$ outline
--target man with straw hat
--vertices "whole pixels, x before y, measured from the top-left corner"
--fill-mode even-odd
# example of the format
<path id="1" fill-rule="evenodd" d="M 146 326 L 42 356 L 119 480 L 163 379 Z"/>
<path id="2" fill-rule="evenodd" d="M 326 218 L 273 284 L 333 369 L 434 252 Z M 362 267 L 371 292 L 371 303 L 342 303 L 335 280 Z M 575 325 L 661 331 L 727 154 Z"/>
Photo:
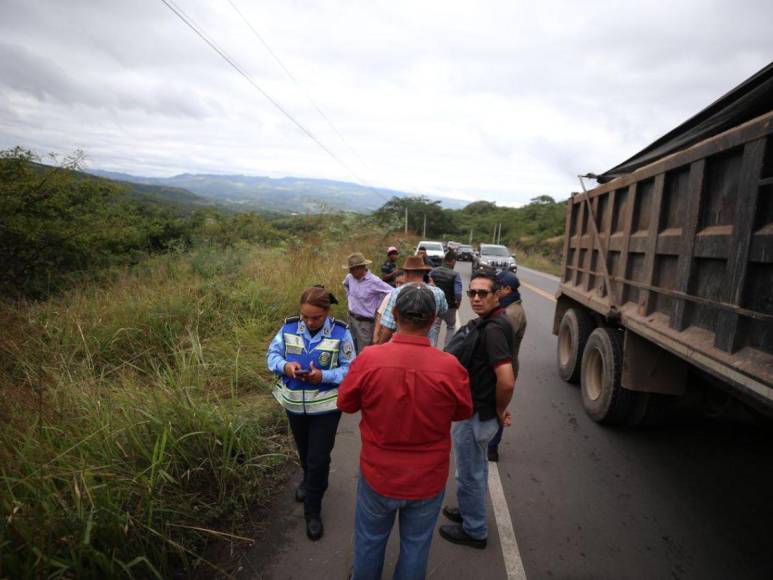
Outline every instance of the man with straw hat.
<path id="1" fill-rule="evenodd" d="M 365 258 L 362 253 L 357 252 L 349 255 L 347 262 L 342 268 L 350 270 L 343 282 L 348 301 L 349 319 L 349 328 L 355 344 L 355 349 L 358 354 L 372 342 L 376 311 L 385 296 L 393 290 L 391 286 L 369 271 L 368 266 L 372 261 Z"/>
<path id="2" fill-rule="evenodd" d="M 420 283 L 432 290 L 435 300 L 437 317 L 430 330 L 428 337 L 433 347 L 437 345 L 440 328 L 440 318 L 448 311 L 448 304 L 442 290 L 434 286 L 424 284 L 424 275 L 433 268 L 425 264 L 421 256 L 408 256 L 402 268 L 405 272 L 405 285 L 398 288 L 393 289 L 386 309 L 381 318 L 382 329 L 379 340 L 381 344 L 388 341 L 397 327 L 393 314 L 393 310 L 398 295 L 403 287 L 412 282 Z"/>

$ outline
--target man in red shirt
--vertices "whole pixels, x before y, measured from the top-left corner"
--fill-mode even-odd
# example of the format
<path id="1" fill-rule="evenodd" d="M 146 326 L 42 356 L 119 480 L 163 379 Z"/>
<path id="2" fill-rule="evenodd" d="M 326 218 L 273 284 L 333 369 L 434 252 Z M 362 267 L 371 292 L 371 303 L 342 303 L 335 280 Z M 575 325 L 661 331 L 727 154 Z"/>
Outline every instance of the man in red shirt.
<path id="1" fill-rule="evenodd" d="M 400 291 L 393 311 L 398 330 L 390 342 L 365 349 L 353 362 L 346 377 L 339 387 L 337 408 L 346 413 L 362 412 L 360 427 L 362 442 L 355 522 L 353 580 L 381 578 L 386 544 L 397 512 L 400 520 L 400 554 L 394 578 L 424 578 L 434 527 L 441 508 L 449 466 L 451 422 L 469 418 L 473 412 L 468 373 L 454 356 L 432 348 L 427 334 L 435 318 L 435 301 L 433 293 L 421 284 L 412 284 Z"/>

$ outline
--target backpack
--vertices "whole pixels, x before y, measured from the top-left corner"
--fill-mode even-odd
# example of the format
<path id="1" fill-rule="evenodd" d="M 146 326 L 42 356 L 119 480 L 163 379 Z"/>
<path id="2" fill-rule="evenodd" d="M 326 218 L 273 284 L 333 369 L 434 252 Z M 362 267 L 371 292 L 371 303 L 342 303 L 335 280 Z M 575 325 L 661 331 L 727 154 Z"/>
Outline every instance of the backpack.
<path id="1" fill-rule="evenodd" d="M 457 358 L 464 368 L 468 369 L 483 332 L 486 325 L 493 321 L 493 318 L 478 318 L 470 321 L 459 329 L 454 335 L 444 351 L 451 354 Z"/>
<path id="2" fill-rule="evenodd" d="M 446 298 L 449 308 L 457 308 L 458 306 L 455 295 L 455 279 L 459 274 L 453 270 L 445 266 L 441 266 L 430 271 L 430 276 L 434 281 L 436 286 L 442 290 Z"/>

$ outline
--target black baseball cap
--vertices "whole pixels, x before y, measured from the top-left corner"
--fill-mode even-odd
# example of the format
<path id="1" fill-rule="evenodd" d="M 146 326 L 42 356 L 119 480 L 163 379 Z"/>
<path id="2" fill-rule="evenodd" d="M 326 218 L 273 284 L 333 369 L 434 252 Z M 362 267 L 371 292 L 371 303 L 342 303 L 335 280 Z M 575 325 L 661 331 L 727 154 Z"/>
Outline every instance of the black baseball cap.
<path id="1" fill-rule="evenodd" d="M 395 307 L 400 318 L 418 324 L 426 323 L 434 317 L 436 308 L 434 295 L 432 291 L 422 283 L 411 283 L 402 287 L 398 295 L 395 303 Z"/>

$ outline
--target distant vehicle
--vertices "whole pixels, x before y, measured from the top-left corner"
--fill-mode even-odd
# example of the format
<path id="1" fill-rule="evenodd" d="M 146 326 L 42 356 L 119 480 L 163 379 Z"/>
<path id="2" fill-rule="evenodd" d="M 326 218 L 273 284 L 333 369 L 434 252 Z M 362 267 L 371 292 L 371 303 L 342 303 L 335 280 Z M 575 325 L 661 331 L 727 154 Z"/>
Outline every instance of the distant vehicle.
<path id="1" fill-rule="evenodd" d="M 419 248 L 422 247 L 426 249 L 429 262 L 434 267 L 441 266 L 444 256 L 444 251 L 442 243 L 437 241 L 420 241 L 416 249 L 416 254 L 418 254 Z"/>
<path id="2" fill-rule="evenodd" d="M 562 271 L 554 318 L 559 375 L 568 382 L 580 382 L 583 408 L 594 421 L 606 424 L 638 425 L 657 422 L 678 404 L 700 405 L 710 417 L 738 407 L 736 400 L 763 414 L 773 416 L 773 121 L 773 64 L 769 66 L 696 115 L 627 161 L 596 178 L 599 186 L 573 195 L 567 202 Z"/>
<path id="3" fill-rule="evenodd" d="M 446 250 L 453 250 L 454 252 L 458 252 L 458 249 L 461 244 L 459 242 L 453 241 L 449 241 L 444 245 L 446 246 Z"/>
<path id="4" fill-rule="evenodd" d="M 515 256 L 511 254 L 507 247 L 502 245 L 486 244 L 480 244 L 479 255 L 473 255 L 473 271 L 490 270 L 498 271 L 508 270 L 514 272 L 518 271 Z"/>
<path id="5" fill-rule="evenodd" d="M 456 251 L 457 255 L 457 259 L 460 261 L 467 261 L 472 262 L 474 255 L 474 251 L 471 245 L 464 244 L 460 244 Z"/>

